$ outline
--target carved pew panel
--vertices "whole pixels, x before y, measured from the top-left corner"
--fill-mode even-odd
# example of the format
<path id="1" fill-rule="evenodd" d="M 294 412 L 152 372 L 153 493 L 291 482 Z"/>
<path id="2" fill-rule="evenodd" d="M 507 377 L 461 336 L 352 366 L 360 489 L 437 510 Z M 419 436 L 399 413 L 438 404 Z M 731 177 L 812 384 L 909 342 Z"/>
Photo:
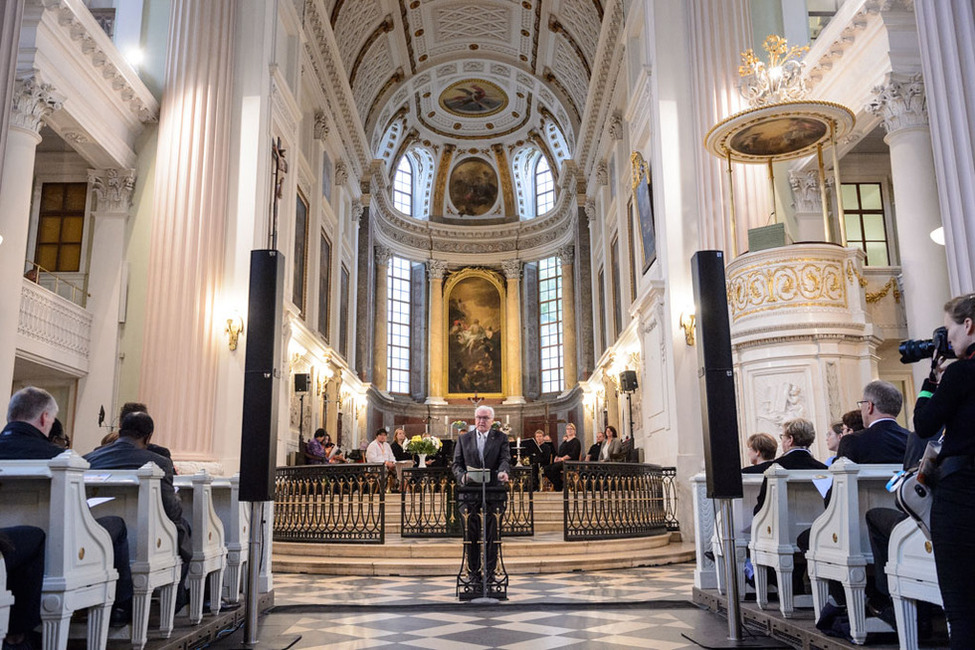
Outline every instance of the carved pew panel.
<path id="1" fill-rule="evenodd" d="M 809 575 L 812 585 L 815 614 L 818 619 L 828 595 L 828 580 L 836 580 L 842 583 L 847 597 L 847 608 L 850 616 L 851 636 L 856 644 L 863 644 L 867 633 L 865 613 L 866 566 L 873 562 L 865 516 L 869 509 L 879 507 L 894 508 L 894 496 L 886 490 L 886 484 L 893 474 L 900 469 L 900 465 L 859 465 L 841 457 L 831 467 L 829 472 L 833 479 L 831 500 L 825 512 L 816 519 L 810 531 L 810 548 L 806 554 Z"/>
<path id="2" fill-rule="evenodd" d="M 228 602 L 235 603 L 239 601 L 242 583 L 243 571 L 249 552 L 249 539 L 248 534 L 250 519 L 250 504 L 239 502 L 239 474 L 232 477 L 214 477 L 212 487 L 214 507 L 224 527 L 227 556 L 227 562 L 223 585 L 223 596 Z"/>
<path id="3" fill-rule="evenodd" d="M 174 480 L 185 516 L 191 523 L 192 532 L 191 537 L 193 556 L 190 565 L 188 580 L 190 591 L 189 618 L 194 625 L 202 620 L 204 582 L 209 578 L 210 610 L 214 614 L 220 612 L 220 596 L 227 556 L 224 527 L 214 508 L 212 493 L 212 478 L 204 471 L 191 476 L 176 476 Z"/>
<path id="4" fill-rule="evenodd" d="M 96 522 L 87 505 L 83 475 L 89 463 L 70 450 L 51 460 L 7 460 L 0 462 L 0 527 L 19 525 L 35 525 L 46 532 L 45 557 L 45 573 L 42 591 L 41 617 L 43 622 L 43 642 L 45 650 L 56 650 L 67 646 L 70 618 L 74 611 L 88 608 L 87 646 L 91 648 L 105 648 L 109 626 L 109 612 L 114 601 L 117 573 L 113 567 L 114 558 L 110 534 Z"/>
<path id="5" fill-rule="evenodd" d="M 916 650 L 918 646 L 917 633 L 917 612 L 916 601 L 921 600 L 943 606 L 934 560 L 933 548 L 913 519 L 908 518 L 897 525 L 892 531 L 889 543 L 889 560 L 886 566 L 889 590 L 893 601 L 899 641 L 901 650 Z"/>
<path id="6" fill-rule="evenodd" d="M 13 594 L 4 588 L 7 582 L 7 576 L 2 554 L 0 554 L 0 640 L 6 636 L 8 629 L 10 609 L 14 601 Z"/>
<path id="7" fill-rule="evenodd" d="M 735 558 L 736 574 L 739 582 L 738 594 L 743 597 L 746 592 L 744 570 L 747 553 L 746 552 L 751 535 L 751 527 L 753 519 L 753 509 L 756 502 L 763 478 L 761 475 L 747 474 L 742 476 L 743 482 L 743 499 L 733 499 L 732 505 L 735 534 Z M 715 517 L 714 533 L 711 538 L 711 549 L 715 556 L 715 566 L 717 581 L 717 588 L 720 594 L 725 595 L 727 588 L 727 579 L 724 573 L 723 558 L 723 549 L 720 537 L 721 526 L 717 520 L 719 512 Z"/>
<path id="8" fill-rule="evenodd" d="M 151 597 L 154 590 L 160 588 L 160 630 L 162 638 L 169 638 L 173 628 L 173 612 L 182 563 L 178 556 L 177 528 L 167 516 L 163 505 L 160 481 L 165 476 L 164 471 L 151 462 L 137 470 L 106 469 L 90 470 L 85 474 L 85 483 L 89 497 L 112 499 L 93 507 L 99 516 L 115 515 L 124 519 L 127 525 L 133 584 L 132 646 L 141 649 L 147 641 Z"/>
<path id="9" fill-rule="evenodd" d="M 824 470 L 786 470 L 774 463 L 765 473 L 767 480 L 766 500 L 752 522 L 752 534 L 749 546 L 755 571 L 757 601 L 762 610 L 768 607 L 768 588 L 767 573 L 769 569 L 775 570 L 777 578 L 780 611 L 784 617 L 790 618 L 794 611 L 792 576 L 794 568 L 793 554 L 798 551 L 796 540 L 800 532 L 811 527 L 812 523 L 823 511 L 823 498 L 813 483 L 813 479 L 824 478 L 828 473 Z"/>

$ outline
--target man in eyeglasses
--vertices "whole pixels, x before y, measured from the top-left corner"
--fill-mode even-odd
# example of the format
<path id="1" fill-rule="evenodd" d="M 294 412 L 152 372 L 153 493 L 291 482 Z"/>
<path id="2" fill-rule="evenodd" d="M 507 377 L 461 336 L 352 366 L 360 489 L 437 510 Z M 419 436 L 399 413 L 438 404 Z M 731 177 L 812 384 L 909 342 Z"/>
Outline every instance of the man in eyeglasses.
<path id="1" fill-rule="evenodd" d="M 836 457 L 845 457 L 858 464 L 875 463 L 901 464 L 904 460 L 907 443 L 910 432 L 899 425 L 895 419 L 901 410 L 903 398 L 899 390 L 887 381 L 876 380 L 867 384 L 863 391 L 863 399 L 857 402 L 866 429 L 861 432 L 845 435 L 841 438 Z"/>

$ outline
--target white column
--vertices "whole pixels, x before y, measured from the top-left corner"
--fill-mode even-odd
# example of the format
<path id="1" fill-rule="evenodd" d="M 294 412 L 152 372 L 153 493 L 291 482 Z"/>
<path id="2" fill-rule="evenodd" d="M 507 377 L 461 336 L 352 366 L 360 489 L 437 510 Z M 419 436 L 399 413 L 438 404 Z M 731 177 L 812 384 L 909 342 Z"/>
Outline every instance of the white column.
<path id="1" fill-rule="evenodd" d="M 374 335 L 373 370 L 373 385 L 378 389 L 384 391 L 388 389 L 387 380 L 388 370 L 387 366 L 388 310 L 388 281 L 387 277 L 391 252 L 386 246 L 375 246 L 375 303 L 374 312 L 375 316 Z"/>
<path id="2" fill-rule="evenodd" d="M 447 262 L 440 260 L 430 260 L 427 264 L 427 268 L 429 279 L 430 304 L 428 329 L 429 333 L 429 341 L 428 396 L 426 400 L 426 404 L 446 404 L 444 397 L 444 375 L 443 362 L 445 346 L 444 329 L 443 279 L 447 269 Z"/>
<path id="3" fill-rule="evenodd" d="M 123 287 L 123 267 L 126 225 L 135 182 L 135 171 L 130 169 L 108 169 L 104 170 L 88 170 L 88 182 L 95 199 L 91 217 L 91 249 L 98 252 L 90 257 L 88 272 L 88 294 L 87 308 L 92 314 L 91 339 L 88 374 L 79 384 L 74 446 L 83 451 L 98 446 L 103 433 L 96 425 L 99 408 L 104 407 L 107 421 L 111 422 L 116 411 L 116 375 L 118 356 L 120 309 Z"/>
<path id="4" fill-rule="evenodd" d="M 896 214 L 908 335 L 912 338 L 929 338 L 933 330 L 942 324 L 943 306 L 950 295 L 945 249 L 931 240 L 930 233 L 941 225 L 939 202 L 930 131 L 928 127 L 924 85 L 920 74 L 904 75 L 890 74 L 886 85 L 875 89 L 876 97 L 866 109 L 882 117 L 887 134 L 885 139 L 890 149 L 891 173 Z M 913 369 L 916 386 L 920 386 L 929 371 L 923 364 L 915 364 Z"/>
<path id="5" fill-rule="evenodd" d="M 0 395 L 9 396 L 12 385 L 16 352 L 16 340 L 29 229 L 29 218 L 34 164 L 37 146 L 41 140 L 39 133 L 43 118 L 52 112 L 61 108 L 62 99 L 50 85 L 43 83 L 35 77 L 29 76 L 17 81 L 15 85 L 0 186 L 0 235 L 3 239 L 0 245 L 0 302 L 4 307 L 0 311 L 0 340 L 5 342 L 0 348 Z"/>
<path id="6" fill-rule="evenodd" d="M 506 346 L 506 360 L 508 380 L 507 396 L 503 404 L 524 404 L 522 380 L 521 345 L 522 328 L 520 308 L 521 304 L 520 293 L 521 261 L 517 260 L 507 260 L 501 263 L 507 281 L 506 290 L 506 332 L 505 336 Z"/>
<path id="7" fill-rule="evenodd" d="M 972 217 L 975 213 L 975 97 L 975 57 L 971 48 L 975 40 L 975 7 L 970 1 L 916 0 L 915 9 L 927 98 L 941 216 L 944 225 L 951 293 L 955 295 L 975 291 L 975 226 Z"/>
<path id="8" fill-rule="evenodd" d="M 0 68 L 0 160 L 3 160 L 12 105 L 12 99 L 16 77 L 17 55 L 24 9 L 24 0 L 6 0 L 0 7 L 0 61 L 6 62 Z"/>
<path id="9" fill-rule="evenodd" d="M 218 312 L 224 273 L 231 148 L 233 59 L 237 4 L 231 0 L 176 0 L 172 3 L 167 72 L 160 115 L 147 290 L 147 304 L 139 394 L 156 420 L 157 435 L 179 461 L 212 461 L 216 422 L 215 411 L 220 353 L 228 353 L 223 331 L 226 315 Z"/>
<path id="10" fill-rule="evenodd" d="M 574 266 L 574 248 L 570 245 L 559 250 L 558 255 L 561 261 L 563 312 L 563 323 L 564 377 L 565 383 L 564 388 L 566 392 L 570 391 L 576 386 L 578 379 L 576 326 L 575 309 Z"/>

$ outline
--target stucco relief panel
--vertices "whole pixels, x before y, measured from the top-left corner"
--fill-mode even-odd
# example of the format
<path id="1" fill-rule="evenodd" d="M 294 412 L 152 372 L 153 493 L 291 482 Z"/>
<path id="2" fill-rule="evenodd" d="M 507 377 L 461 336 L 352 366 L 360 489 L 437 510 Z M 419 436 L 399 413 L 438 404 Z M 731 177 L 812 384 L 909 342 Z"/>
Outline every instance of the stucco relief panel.
<path id="1" fill-rule="evenodd" d="M 751 372 L 745 368 L 744 387 L 745 417 L 741 418 L 745 425 L 745 430 L 740 433 L 743 440 L 753 433 L 764 432 L 778 438 L 783 423 L 791 419 L 802 418 L 815 421 L 810 368 L 802 366 L 787 366 Z"/>

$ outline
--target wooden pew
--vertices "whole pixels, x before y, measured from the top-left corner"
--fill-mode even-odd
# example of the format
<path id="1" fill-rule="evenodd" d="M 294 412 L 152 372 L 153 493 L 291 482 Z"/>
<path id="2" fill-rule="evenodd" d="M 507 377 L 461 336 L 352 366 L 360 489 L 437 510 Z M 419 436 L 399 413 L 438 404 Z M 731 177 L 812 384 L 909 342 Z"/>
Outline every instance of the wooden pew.
<path id="1" fill-rule="evenodd" d="M 174 607 L 182 563 L 178 555 L 177 528 L 168 517 L 163 506 L 160 482 L 166 473 L 151 461 L 138 470 L 105 469 L 91 470 L 85 473 L 85 483 L 89 498 L 112 498 L 107 502 L 93 506 L 99 516 L 114 515 L 126 520 L 133 585 L 133 602 L 131 640 L 133 648 L 141 649 L 147 642 L 151 597 L 154 590 L 160 589 L 160 630 L 162 638 L 169 638 L 173 629 Z"/>
<path id="2" fill-rule="evenodd" d="M 812 523 L 824 510 L 823 498 L 813 483 L 813 479 L 828 477 L 827 470 L 787 470 L 774 463 L 765 473 L 767 487 L 765 503 L 752 520 L 752 534 L 749 547 L 754 568 L 758 606 L 765 610 L 768 605 L 768 588 L 767 571 L 771 569 L 776 571 L 780 612 L 786 618 L 791 618 L 794 611 L 794 601 L 792 579 L 794 564 L 793 554 L 798 551 L 796 540 L 800 532 L 811 527 Z"/>
<path id="3" fill-rule="evenodd" d="M 909 518 L 899 523 L 893 530 L 889 542 L 889 558 L 886 568 L 890 593 L 893 603 L 900 646 L 901 650 L 914 650 L 918 648 L 917 614 L 916 601 L 921 600 L 943 606 L 934 560 L 933 548 L 913 519 Z"/>
<path id="4" fill-rule="evenodd" d="M 859 465 L 846 458 L 839 458 L 828 470 L 833 479 L 831 499 L 824 513 L 814 521 L 810 533 L 809 550 L 806 554 L 809 576 L 813 589 L 813 603 L 817 621 L 828 596 L 828 580 L 835 580 L 842 583 L 846 596 L 851 628 L 851 636 L 855 643 L 861 644 L 865 641 L 867 632 L 865 613 L 866 566 L 873 562 L 868 530 L 865 519 L 867 510 L 877 507 L 894 508 L 894 496 L 886 490 L 886 484 L 895 472 L 901 469 L 901 465 Z M 878 620 L 882 626 L 868 631 L 888 631 L 888 627 Z"/>
<path id="5" fill-rule="evenodd" d="M 12 593 L 4 588 L 7 582 L 7 576 L 2 554 L 0 554 L 0 641 L 6 636 L 8 629 L 10 609 L 14 602 L 14 598 Z"/>
<path id="6" fill-rule="evenodd" d="M 188 583 L 190 591 L 189 617 L 192 624 L 201 622 L 204 596 L 204 582 L 209 578 L 210 611 L 215 614 L 220 611 L 220 596 L 227 556 L 223 524 L 214 509 L 211 485 L 213 478 L 203 471 L 190 476 L 175 476 L 174 481 L 182 506 L 184 515 L 191 523 L 191 537 L 193 554 L 190 564 Z"/>
<path id="7" fill-rule="evenodd" d="M 732 505 L 735 534 L 735 560 L 739 594 L 742 598 L 746 592 L 744 569 L 747 555 L 746 551 L 751 534 L 751 526 L 753 518 L 753 511 L 764 476 L 754 474 L 746 474 L 742 476 L 743 482 L 743 499 L 733 499 Z M 727 578 L 724 574 L 723 553 L 720 536 L 721 527 L 716 515 L 714 530 L 711 540 L 711 548 L 715 558 L 715 570 L 717 581 L 717 589 L 720 594 L 725 595 L 727 590 Z"/>
<path id="8" fill-rule="evenodd" d="M 3 460 L 0 464 L 0 527 L 19 525 L 35 525 L 46 532 L 45 563 L 41 612 L 44 650 L 58 650 L 67 647 L 70 618 L 74 611 L 88 608 L 87 648 L 104 648 L 107 642 L 110 610 L 115 598 L 115 588 L 118 575 L 113 566 L 114 557 L 109 533 L 96 522 L 87 505 L 84 484 L 84 473 L 89 463 L 69 449 L 52 460 Z"/>
<path id="9" fill-rule="evenodd" d="M 247 561 L 249 550 L 249 540 L 248 535 L 250 515 L 249 504 L 239 502 L 239 474 L 232 477 L 214 477 L 212 484 L 213 502 L 217 514 L 224 526 L 227 561 L 223 584 L 223 596 L 228 602 L 235 603 L 239 601 L 242 584 L 243 568 Z"/>

